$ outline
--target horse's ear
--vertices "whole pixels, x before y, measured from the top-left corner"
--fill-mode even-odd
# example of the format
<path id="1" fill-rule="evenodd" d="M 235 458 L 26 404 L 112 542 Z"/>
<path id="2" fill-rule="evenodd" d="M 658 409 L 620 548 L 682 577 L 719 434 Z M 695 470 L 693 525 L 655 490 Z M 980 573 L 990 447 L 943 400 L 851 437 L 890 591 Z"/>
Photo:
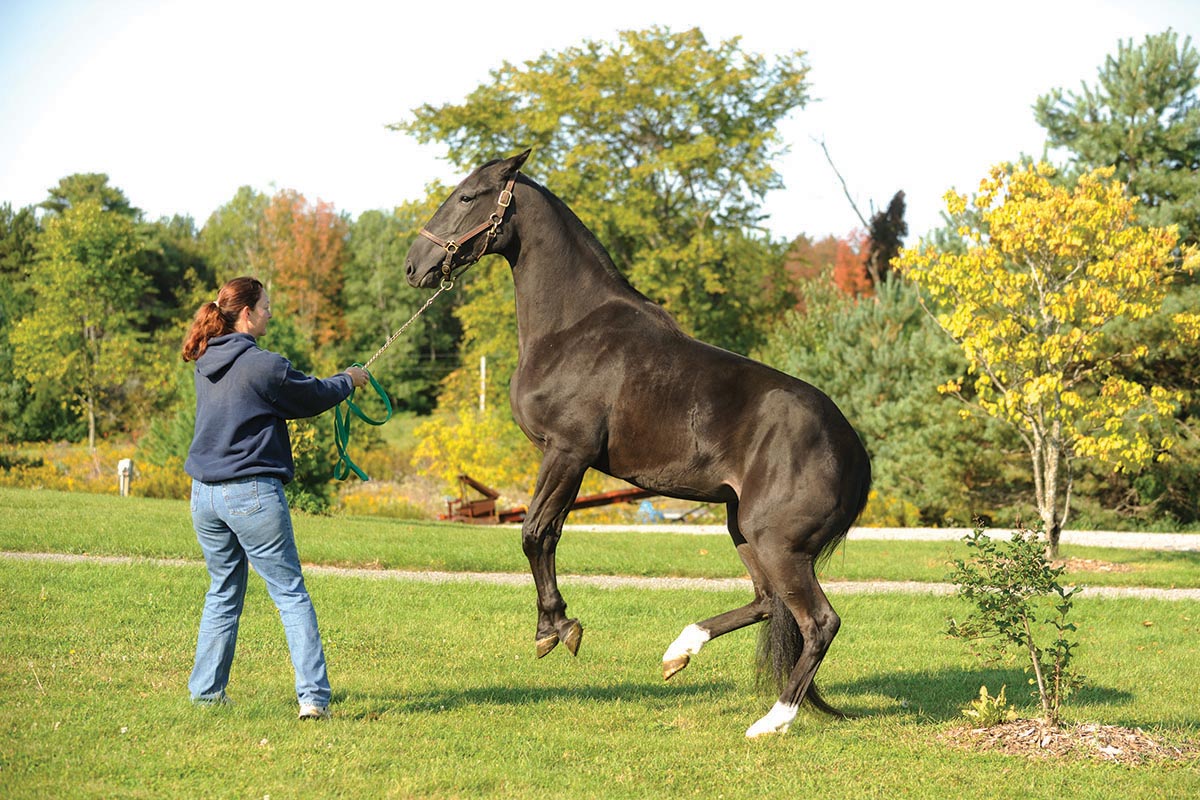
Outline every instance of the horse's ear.
<path id="1" fill-rule="evenodd" d="M 503 172 L 505 177 L 510 177 L 519 171 L 531 153 L 531 148 L 521 153 L 506 160 L 503 166 Z"/>

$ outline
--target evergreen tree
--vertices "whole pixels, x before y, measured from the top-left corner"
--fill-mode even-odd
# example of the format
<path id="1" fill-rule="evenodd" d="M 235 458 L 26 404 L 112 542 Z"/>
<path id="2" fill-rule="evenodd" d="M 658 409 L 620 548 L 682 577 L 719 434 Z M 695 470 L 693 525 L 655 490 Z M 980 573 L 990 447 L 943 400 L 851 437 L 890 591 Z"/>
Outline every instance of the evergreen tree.
<path id="1" fill-rule="evenodd" d="M 1178 225 L 1182 245 L 1200 242 L 1200 54 L 1190 41 L 1170 30 L 1148 37 L 1136 48 L 1131 40 L 1120 44 L 1116 55 L 1107 58 L 1095 87 L 1083 86 L 1078 94 L 1054 90 L 1035 104 L 1036 119 L 1048 132 L 1048 145 L 1066 149 L 1074 174 L 1105 166 L 1115 166 L 1115 175 L 1139 201 L 1136 211 L 1142 224 Z M 1200 519 L 1200 436 L 1191 429 L 1200 413 L 1200 396 L 1196 392 L 1200 345 L 1179 341 L 1164 316 L 1118 326 L 1115 334 L 1148 348 L 1149 358 L 1125 367 L 1131 380 L 1154 384 L 1185 393 L 1173 429 L 1179 444 L 1173 460 L 1151 463 L 1139 472 L 1095 477 L 1103 506 L 1136 516 L 1164 515 L 1183 525 Z M 1195 274 L 1178 282 L 1168 294 L 1165 307 L 1179 311 L 1196 307 L 1200 292 Z"/>
<path id="2" fill-rule="evenodd" d="M 898 256 L 908 231 L 907 223 L 904 218 L 906 207 L 904 191 L 898 191 L 893 197 L 885 210 L 875 213 L 869 223 L 867 250 L 865 261 L 866 268 L 873 284 L 877 286 L 883 283 L 890 271 L 892 260 Z"/>
<path id="3" fill-rule="evenodd" d="M 29 385 L 16 375 L 9 335 L 16 322 L 32 308 L 33 296 L 29 281 L 35 254 L 35 241 L 39 230 L 32 206 L 15 211 L 7 203 L 0 206 L 0 441 L 18 441 L 52 435 L 54 426 L 39 413 L 41 404 L 31 403 L 28 397 Z"/>
<path id="4" fill-rule="evenodd" d="M 95 200 L 103 211 L 115 213 L 133 220 L 141 219 L 141 211 L 133 207 L 121 189 L 108 185 L 109 175 L 102 173 L 76 173 L 61 179 L 57 185 L 49 190 L 49 197 L 38 206 L 56 216 L 88 200 Z"/>
<path id="5" fill-rule="evenodd" d="M 958 348 L 941 331 L 921 306 L 917 288 L 891 274 L 877 288 L 874 299 L 855 299 L 836 289 L 829 278 L 805 282 L 801 294 L 804 310 L 788 313 L 770 334 L 766 346 L 757 355 L 770 365 L 816 385 L 832 397 L 858 431 L 872 457 L 873 493 L 888 503 L 899 501 L 916 505 L 923 524 L 968 526 L 977 515 L 992 514 L 1009 499 L 998 478 L 1005 448 L 1012 445 L 998 425 L 974 426 L 962 419 L 955 404 L 937 393 L 936 386 L 964 374 L 967 366 Z"/>
<path id="6" fill-rule="evenodd" d="M 1200 234 L 1200 92 L 1200 55 L 1186 36 L 1182 41 L 1173 30 L 1147 37 L 1138 47 L 1130 40 L 1119 44 L 1117 55 L 1110 55 L 1099 71 L 1096 86 L 1083 85 L 1078 93 L 1056 89 L 1038 99 L 1034 107 L 1036 121 L 1047 130 L 1049 147 L 1068 150 L 1070 165 L 1078 174 L 1109 165 L 1115 168 L 1114 176 L 1140 201 L 1137 210 L 1140 223 L 1154 226 L 1179 225 L 1182 244 L 1196 243 Z"/>

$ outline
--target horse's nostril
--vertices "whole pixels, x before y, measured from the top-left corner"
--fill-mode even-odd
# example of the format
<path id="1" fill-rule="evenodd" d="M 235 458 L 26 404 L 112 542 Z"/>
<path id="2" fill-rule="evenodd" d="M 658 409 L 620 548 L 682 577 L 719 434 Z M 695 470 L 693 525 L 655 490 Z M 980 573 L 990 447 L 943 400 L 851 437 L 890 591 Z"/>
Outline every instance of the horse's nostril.
<path id="1" fill-rule="evenodd" d="M 415 272 L 415 267 L 410 260 L 406 265 L 406 273 L 410 278 Z"/>

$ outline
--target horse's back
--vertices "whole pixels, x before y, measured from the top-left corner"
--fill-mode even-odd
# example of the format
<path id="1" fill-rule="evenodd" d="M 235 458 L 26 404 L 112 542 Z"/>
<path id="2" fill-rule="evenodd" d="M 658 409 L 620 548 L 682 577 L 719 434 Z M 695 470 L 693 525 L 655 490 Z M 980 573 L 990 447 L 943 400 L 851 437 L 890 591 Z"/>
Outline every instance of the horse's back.
<path id="1" fill-rule="evenodd" d="M 725 503 L 765 483 L 782 495 L 798 491 L 802 483 L 809 494 L 830 496 L 832 505 L 847 504 L 837 496 L 866 469 L 867 457 L 859 438 L 832 400 L 812 385 L 760 363 L 687 336 L 674 326 L 638 308 L 610 311 L 604 336 L 588 345 L 589 357 L 573 356 L 575 392 L 570 405 L 586 404 L 603 426 L 592 435 L 604 443 L 594 467 L 643 487 L 669 495 Z M 577 393 L 580 385 L 588 387 L 584 397 Z M 574 409 L 564 409 L 570 418 Z"/>

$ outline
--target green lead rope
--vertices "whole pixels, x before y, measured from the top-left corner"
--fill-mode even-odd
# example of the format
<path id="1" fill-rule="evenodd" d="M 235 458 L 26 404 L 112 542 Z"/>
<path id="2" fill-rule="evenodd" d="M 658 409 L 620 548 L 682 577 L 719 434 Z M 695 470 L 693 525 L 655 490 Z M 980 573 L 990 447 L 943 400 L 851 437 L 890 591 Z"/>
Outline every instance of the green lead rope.
<path id="1" fill-rule="evenodd" d="M 354 388 L 345 402 L 347 409 L 344 413 L 340 402 L 335 408 L 335 439 L 338 455 L 333 474 L 335 479 L 344 480 L 352 473 L 367 482 L 370 478 L 354 463 L 349 454 L 350 423 L 353 415 L 370 425 L 379 426 L 387 422 L 392 415 L 393 409 L 388 395 L 368 370 L 368 376 L 370 383 L 384 403 L 386 410 L 386 414 L 383 419 L 377 420 L 367 416 L 353 400 Z M 365 369 L 361 364 L 355 363 L 353 366 Z"/>

